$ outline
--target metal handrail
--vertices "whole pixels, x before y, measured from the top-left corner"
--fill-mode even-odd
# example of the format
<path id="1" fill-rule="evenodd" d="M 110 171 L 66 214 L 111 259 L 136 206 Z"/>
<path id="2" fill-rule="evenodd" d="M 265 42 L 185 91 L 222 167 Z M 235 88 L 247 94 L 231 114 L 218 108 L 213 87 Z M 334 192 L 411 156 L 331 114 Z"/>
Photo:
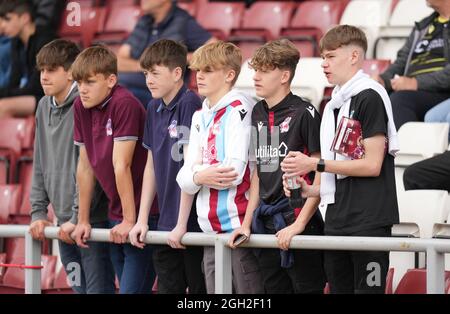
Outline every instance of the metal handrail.
<path id="1" fill-rule="evenodd" d="M 325 236 L 294 236 L 291 242 L 290 248 L 298 249 L 340 250 L 363 251 L 394 251 L 427 252 L 427 293 L 444 293 L 444 253 L 450 253 L 450 239 L 394 238 L 368 237 Z M 187 233 L 183 236 L 182 243 L 188 246 L 215 246 L 215 281 L 216 293 L 232 293 L 231 268 L 231 250 L 227 245 L 230 234 L 208 234 L 200 233 Z M 0 225 L 0 238 L 5 238 L 25 237 L 25 265 L 36 266 L 41 265 L 41 242 L 34 240 L 28 232 L 29 225 Z M 254 248 L 278 248 L 277 241 L 274 235 L 253 234 L 248 242 L 244 243 L 241 247 Z M 35 294 L 41 292 L 41 269 L 25 269 L 25 293 Z M 148 244 L 166 244 L 169 232 L 155 231 L 148 231 L 144 242 Z M 89 241 L 110 242 L 109 229 L 92 229 Z M 59 227 L 45 227 L 45 237 L 51 239 L 57 239 Z"/>

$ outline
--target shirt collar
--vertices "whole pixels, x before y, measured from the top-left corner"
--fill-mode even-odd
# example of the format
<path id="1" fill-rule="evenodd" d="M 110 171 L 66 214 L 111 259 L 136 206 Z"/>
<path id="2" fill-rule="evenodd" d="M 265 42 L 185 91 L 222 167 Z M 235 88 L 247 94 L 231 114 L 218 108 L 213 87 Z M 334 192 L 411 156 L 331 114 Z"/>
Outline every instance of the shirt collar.
<path id="1" fill-rule="evenodd" d="M 174 98 L 167 106 L 165 105 L 163 100 L 161 99 L 158 107 L 157 112 L 159 112 L 164 109 L 165 110 L 167 110 L 171 111 L 175 109 L 183 95 L 188 91 L 187 87 L 184 85 L 183 85 L 178 92 Z"/>
<path id="2" fill-rule="evenodd" d="M 96 108 L 99 110 L 103 110 L 111 100 L 113 95 L 118 86 L 118 84 L 116 84 L 112 89 L 110 93 L 100 104 L 95 107 Z"/>
<path id="3" fill-rule="evenodd" d="M 263 104 L 266 111 L 275 111 L 279 110 L 283 108 L 287 105 L 289 105 L 289 100 L 292 95 L 293 95 L 292 92 L 289 92 L 283 100 L 274 106 L 275 107 L 269 108 L 267 103 L 264 99 L 263 102 Z"/>
<path id="4" fill-rule="evenodd" d="M 72 92 L 77 86 L 77 83 L 75 82 L 73 82 L 71 87 L 68 93 L 64 99 L 63 103 L 59 105 L 63 105 L 66 101 Z M 51 97 L 52 101 L 52 104 L 54 108 L 58 108 L 59 107 L 58 104 L 57 104 L 54 96 Z"/>

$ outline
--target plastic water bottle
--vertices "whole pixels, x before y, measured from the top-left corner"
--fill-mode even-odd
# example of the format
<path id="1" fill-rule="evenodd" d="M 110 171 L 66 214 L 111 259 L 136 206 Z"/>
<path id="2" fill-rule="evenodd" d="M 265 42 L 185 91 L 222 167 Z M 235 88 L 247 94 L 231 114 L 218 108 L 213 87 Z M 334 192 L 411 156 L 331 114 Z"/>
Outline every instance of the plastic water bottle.
<path id="1" fill-rule="evenodd" d="M 301 185 L 299 181 L 299 177 L 297 175 L 296 177 L 292 177 L 287 179 L 288 184 L 288 188 L 289 188 L 291 193 L 291 197 L 289 199 L 289 204 L 292 209 L 301 208 L 303 205 L 303 199 L 301 195 Z"/>

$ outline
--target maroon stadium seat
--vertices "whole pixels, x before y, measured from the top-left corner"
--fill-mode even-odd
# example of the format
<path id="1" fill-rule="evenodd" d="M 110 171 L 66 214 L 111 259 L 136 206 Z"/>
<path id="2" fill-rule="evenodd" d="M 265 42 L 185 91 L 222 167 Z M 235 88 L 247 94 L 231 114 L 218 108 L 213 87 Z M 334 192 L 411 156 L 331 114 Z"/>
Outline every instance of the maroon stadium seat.
<path id="1" fill-rule="evenodd" d="M 328 29 L 335 25 L 339 24 L 340 15 L 340 8 L 341 4 L 337 1 L 306 1 L 301 3 L 300 3 L 289 25 L 289 27 L 283 30 L 281 36 L 285 37 L 293 41 L 299 41 L 312 46 L 312 48 L 317 56 L 318 54 L 318 44 L 323 34 L 325 34 Z"/>
<path id="2" fill-rule="evenodd" d="M 2 264 L 6 263 L 6 253 L 0 253 L 0 264 Z M 0 266 L 0 284 L 1 284 L 3 280 L 3 276 L 5 272 L 6 268 Z"/>
<path id="3" fill-rule="evenodd" d="M 105 0 L 104 2 L 104 6 L 109 9 L 110 9 L 113 7 L 117 7 L 132 6 L 137 5 L 139 4 L 139 0 Z"/>
<path id="4" fill-rule="evenodd" d="M 19 182 L 22 186 L 22 201 L 19 210 L 14 218 L 14 222 L 20 224 L 29 224 L 29 216 L 31 208 L 30 199 L 29 200 L 30 195 L 31 185 L 32 180 L 33 166 L 31 162 L 26 163 L 22 163 L 19 172 Z"/>
<path id="5" fill-rule="evenodd" d="M 400 281 L 396 289 L 395 294 L 427 294 L 426 275 L 426 269 L 409 269 L 404 275 Z M 445 271 L 445 281 L 447 282 L 450 278 L 450 271 Z"/>
<path id="6" fill-rule="evenodd" d="M 57 257 L 49 255 L 42 255 L 42 263 L 43 267 L 41 270 L 41 289 L 48 289 L 52 288 L 55 276 L 55 272 Z M 25 270 L 20 268 L 8 268 L 5 272 L 3 279 L 3 286 L 18 289 L 24 289 L 25 285 Z M 14 257 L 10 263 L 13 264 L 24 264 L 24 259 L 19 257 Z"/>
<path id="7" fill-rule="evenodd" d="M 265 1 L 263 2 L 256 2 L 248 9 L 244 13 L 241 27 L 233 32 L 230 40 L 235 41 L 263 41 L 272 40 L 278 38 L 283 28 L 287 28 L 294 9 L 295 8 L 294 3 L 290 2 Z"/>
<path id="8" fill-rule="evenodd" d="M 97 34 L 102 32 L 106 17 L 106 8 L 99 8 L 81 7 L 81 18 L 79 26 L 73 25 L 74 26 L 69 25 L 68 17 L 71 12 L 66 10 L 61 21 L 61 25 L 59 30 L 59 34 L 61 37 L 69 39 L 77 43 L 83 47 L 89 47 L 96 32 Z"/>
<path id="9" fill-rule="evenodd" d="M 370 75 L 370 76 L 377 75 L 381 74 L 382 73 L 389 67 L 391 63 L 390 60 L 372 59 L 366 59 L 368 60 L 364 60 L 363 67 L 364 72 Z"/>
<path id="10" fill-rule="evenodd" d="M 198 7 L 196 2 L 194 1 L 190 2 L 179 2 L 178 1 L 177 6 L 188 12 L 191 16 L 195 17 L 197 15 Z"/>
<path id="11" fill-rule="evenodd" d="M 6 224 L 10 222 L 10 215 L 14 215 L 18 212 L 21 205 L 21 185 L 0 185 L 0 224 Z"/>
<path id="12" fill-rule="evenodd" d="M 102 31 L 97 33 L 93 41 L 96 43 L 102 42 L 108 45 L 111 44 L 120 44 L 124 41 L 134 28 L 138 20 L 141 15 L 141 11 L 139 6 L 126 6 L 120 7 L 112 7 L 109 13 L 107 18 L 106 23 Z"/>
<path id="13" fill-rule="evenodd" d="M 224 40 L 228 38 L 232 30 L 239 28 L 243 14 L 244 14 L 245 7 L 244 3 L 211 2 L 199 7 L 197 16 L 197 21 L 215 37 Z"/>
<path id="14" fill-rule="evenodd" d="M 0 178 L 0 183 L 9 183 L 14 181 L 16 164 L 19 157 L 24 149 L 31 149 L 33 145 L 34 135 L 34 118 L 30 117 L 31 118 L 4 118 L 0 120 L 1 129 L 0 136 L 0 168 L 4 169 L 0 171 L 0 174 L 3 173 L 3 178 Z M 6 172 L 8 179 L 4 177 Z"/>

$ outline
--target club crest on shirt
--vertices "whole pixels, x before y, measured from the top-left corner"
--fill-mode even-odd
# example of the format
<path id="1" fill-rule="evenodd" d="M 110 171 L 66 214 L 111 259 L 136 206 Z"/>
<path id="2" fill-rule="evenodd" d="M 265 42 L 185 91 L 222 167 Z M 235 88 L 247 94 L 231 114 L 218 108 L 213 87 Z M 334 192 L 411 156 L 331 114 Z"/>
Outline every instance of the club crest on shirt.
<path id="1" fill-rule="evenodd" d="M 204 147 L 203 146 L 202 153 L 202 162 L 205 164 L 212 164 L 216 159 L 217 161 L 217 151 L 215 145 L 216 144 L 208 144 L 206 148 Z"/>
<path id="2" fill-rule="evenodd" d="M 111 118 L 108 119 L 105 129 L 106 127 L 106 135 L 108 136 L 112 136 L 113 133 L 112 124 Z"/>
<path id="3" fill-rule="evenodd" d="M 200 133 L 200 125 L 198 124 L 196 124 L 195 127 L 198 133 L 199 131 Z"/>
<path id="4" fill-rule="evenodd" d="M 169 136 L 172 138 L 176 138 L 178 137 L 177 126 L 177 120 L 173 120 L 169 126 L 168 128 L 169 132 Z"/>
<path id="5" fill-rule="evenodd" d="M 290 128 L 289 124 L 292 118 L 291 117 L 287 117 L 280 125 L 280 131 L 281 133 L 285 133 L 289 131 L 289 126 Z"/>

